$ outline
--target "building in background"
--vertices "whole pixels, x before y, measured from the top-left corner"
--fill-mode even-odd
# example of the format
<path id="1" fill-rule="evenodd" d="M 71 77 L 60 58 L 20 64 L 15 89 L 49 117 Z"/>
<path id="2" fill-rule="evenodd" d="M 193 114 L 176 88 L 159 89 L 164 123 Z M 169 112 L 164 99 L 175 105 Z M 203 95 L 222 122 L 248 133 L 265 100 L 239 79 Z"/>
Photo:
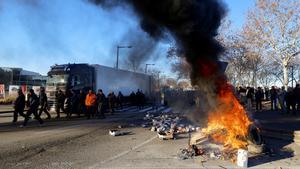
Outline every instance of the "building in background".
<path id="1" fill-rule="evenodd" d="M 29 87 L 34 86 L 45 86 L 46 84 L 47 76 L 44 76 L 36 72 L 25 70 L 21 68 L 20 68 L 1 67 L 0 68 L 0 84 L 4 84 L 5 85 L 5 89 L 6 91 L 9 89 L 9 85 L 19 85 L 17 86 L 25 85 Z"/>

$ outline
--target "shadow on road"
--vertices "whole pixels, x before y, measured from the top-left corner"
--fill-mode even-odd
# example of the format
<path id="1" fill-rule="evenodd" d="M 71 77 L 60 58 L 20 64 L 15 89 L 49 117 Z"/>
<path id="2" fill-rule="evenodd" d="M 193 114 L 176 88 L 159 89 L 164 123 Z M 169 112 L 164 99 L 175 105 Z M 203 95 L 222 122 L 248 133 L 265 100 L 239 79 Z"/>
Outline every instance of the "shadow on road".
<path id="1" fill-rule="evenodd" d="M 297 142 L 297 138 L 298 136 L 297 132 L 300 131 L 300 112 L 298 111 L 296 116 L 288 114 L 279 110 L 275 110 L 273 111 L 269 109 L 270 105 L 267 103 L 265 103 L 264 106 L 265 109 L 261 111 L 256 111 L 253 115 L 254 119 L 258 121 L 260 130 L 264 140 L 266 147 L 263 154 L 256 155 L 249 158 L 248 166 L 251 167 L 259 165 L 289 158 L 294 157 L 294 156 L 295 146 L 293 146 L 294 148 L 291 148 L 291 145 L 295 145 L 294 143 Z M 300 143 L 300 138 L 299 141 Z"/>

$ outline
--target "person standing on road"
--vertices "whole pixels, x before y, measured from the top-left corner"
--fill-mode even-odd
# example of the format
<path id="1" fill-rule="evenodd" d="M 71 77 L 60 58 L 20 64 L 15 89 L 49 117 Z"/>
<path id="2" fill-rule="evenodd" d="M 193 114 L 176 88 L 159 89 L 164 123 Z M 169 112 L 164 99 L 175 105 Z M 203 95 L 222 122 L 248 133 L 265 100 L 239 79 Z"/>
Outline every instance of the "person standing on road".
<path id="1" fill-rule="evenodd" d="M 297 111 L 300 111 L 300 84 L 296 84 L 296 86 L 293 92 L 294 92 L 295 97 L 297 106 Z"/>
<path id="2" fill-rule="evenodd" d="M 265 87 L 264 91 L 265 97 L 265 101 L 268 101 L 269 99 L 269 88 L 267 87 Z"/>
<path id="3" fill-rule="evenodd" d="M 22 117 L 24 117 L 25 119 L 26 115 L 22 112 L 24 112 L 25 104 L 25 96 L 20 88 L 18 91 L 18 96 L 15 101 L 14 104 L 14 115 L 12 123 L 13 121 L 13 123 L 17 122 L 18 116 L 19 113 Z"/>
<path id="4" fill-rule="evenodd" d="M 114 113 L 114 109 L 116 97 L 114 94 L 115 93 L 111 91 L 108 95 L 107 97 L 108 97 L 109 111 L 112 115 Z"/>
<path id="5" fill-rule="evenodd" d="M 138 89 L 135 95 L 136 95 L 136 100 L 138 108 L 140 111 L 142 108 L 142 94 L 139 89 Z"/>
<path id="6" fill-rule="evenodd" d="M 278 109 L 277 106 L 277 100 L 278 94 L 276 89 L 275 86 L 272 86 L 270 91 L 271 105 L 271 110 L 277 110 Z"/>
<path id="7" fill-rule="evenodd" d="M 286 96 L 286 111 L 288 115 L 290 112 L 291 106 L 292 108 L 292 114 L 295 115 L 296 115 L 296 98 L 294 90 L 290 87 L 289 86 Z"/>
<path id="8" fill-rule="evenodd" d="M 76 113 L 78 117 L 80 117 L 79 104 L 79 96 L 75 91 L 71 90 L 72 95 L 71 100 L 71 107 L 70 116 L 71 118 L 72 114 Z"/>
<path id="9" fill-rule="evenodd" d="M 252 107 L 252 100 L 254 92 L 253 91 L 251 87 L 247 87 L 246 93 L 247 103 L 247 109 L 251 111 Z"/>
<path id="10" fill-rule="evenodd" d="M 87 111 L 87 119 L 90 119 L 92 115 L 93 116 L 94 116 L 95 108 L 96 101 L 97 97 L 96 96 L 93 92 L 94 91 L 90 90 L 89 91 L 86 97 L 85 102 L 86 107 Z"/>
<path id="11" fill-rule="evenodd" d="M 105 100 L 105 96 L 102 90 L 103 89 L 99 89 L 97 95 L 96 94 L 97 98 L 97 118 L 105 118 L 103 107 Z"/>
<path id="12" fill-rule="evenodd" d="M 35 94 L 33 89 L 30 89 L 29 93 L 28 104 L 29 104 L 29 108 L 26 115 L 23 125 L 19 126 L 22 127 L 26 126 L 28 121 L 29 121 L 31 114 L 33 114 L 36 120 L 38 120 L 41 126 L 44 122 L 43 121 L 38 114 L 39 100 L 39 99 L 36 94 Z"/>
<path id="13" fill-rule="evenodd" d="M 73 94 L 71 90 L 69 89 L 65 91 L 67 92 L 65 94 L 64 109 L 67 116 L 65 117 L 69 118 L 71 117 L 72 105 L 72 98 Z"/>
<path id="14" fill-rule="evenodd" d="M 258 89 L 255 94 L 256 107 L 256 111 L 261 110 L 262 110 L 262 103 L 263 93 L 261 87 L 258 87 Z"/>
<path id="15" fill-rule="evenodd" d="M 60 118 L 60 110 L 64 111 L 62 112 L 65 113 L 64 104 L 65 99 L 65 95 L 63 94 L 62 90 L 59 90 L 56 94 L 56 102 L 57 100 L 56 106 L 56 110 L 57 114 L 56 118 Z"/>
<path id="16" fill-rule="evenodd" d="M 79 96 L 78 97 L 79 101 L 78 110 L 77 109 L 78 113 L 78 114 L 80 118 L 80 114 L 85 114 L 86 113 L 85 109 L 86 111 L 85 103 L 86 95 L 83 90 L 80 90 Z"/>
<path id="17" fill-rule="evenodd" d="M 131 106 L 136 106 L 136 96 L 134 92 L 132 90 L 132 92 L 129 97 L 130 99 Z"/>
<path id="18" fill-rule="evenodd" d="M 284 86 L 282 86 L 278 93 L 278 99 L 281 110 L 282 113 L 286 112 L 286 104 L 285 106 L 286 100 L 285 101 L 286 95 L 286 91 Z"/>
<path id="19" fill-rule="evenodd" d="M 117 105 L 118 103 L 118 108 L 123 109 L 123 105 L 124 97 L 121 91 L 119 91 L 117 98 L 117 103 L 118 101 Z"/>
<path id="20" fill-rule="evenodd" d="M 51 119 L 51 116 L 49 112 L 48 111 L 48 103 L 47 96 L 45 92 L 45 89 L 43 88 L 42 87 L 39 95 L 39 100 L 40 106 L 39 115 L 40 117 L 42 113 L 45 112 L 47 116 L 47 119 Z"/>

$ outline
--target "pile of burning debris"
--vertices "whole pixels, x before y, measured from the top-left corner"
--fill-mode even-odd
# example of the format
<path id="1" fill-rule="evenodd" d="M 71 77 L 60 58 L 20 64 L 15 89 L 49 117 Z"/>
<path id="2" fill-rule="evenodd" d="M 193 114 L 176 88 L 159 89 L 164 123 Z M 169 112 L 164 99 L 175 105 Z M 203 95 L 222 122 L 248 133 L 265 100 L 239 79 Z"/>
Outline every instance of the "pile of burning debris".
<path id="1" fill-rule="evenodd" d="M 181 134 L 197 131 L 201 128 L 199 127 L 195 127 L 195 126 L 188 123 L 189 122 L 184 122 L 184 121 L 183 117 L 178 114 L 172 113 L 168 113 L 164 112 L 161 114 L 156 116 L 150 112 L 148 112 L 144 118 L 145 122 L 145 123 L 142 124 L 142 127 L 146 128 L 150 128 L 151 131 L 156 132 L 157 132 L 159 138 L 163 140 L 172 139 L 176 139 L 176 135 Z"/>
<path id="2" fill-rule="evenodd" d="M 237 157 L 237 154 L 238 150 L 236 149 L 225 147 L 221 144 L 214 143 L 213 139 L 208 135 L 202 134 L 202 132 L 198 132 L 194 134 L 197 135 L 198 140 L 193 138 L 195 138 L 195 136 L 189 137 L 188 147 L 180 150 L 178 157 L 183 160 L 193 158 L 196 156 L 201 156 L 206 159 L 210 159 L 214 160 L 216 159 L 227 160 L 236 161 Z"/>
<path id="3" fill-rule="evenodd" d="M 247 167 L 248 160 L 248 156 L 253 157 L 258 156 L 270 156 L 270 157 L 274 156 L 274 150 L 267 146 L 263 140 L 261 135 L 259 129 L 252 124 L 249 128 L 248 136 L 246 138 L 247 143 L 246 147 L 240 148 L 234 148 L 228 145 L 224 145 L 216 142 L 211 133 L 207 133 L 206 129 L 199 130 L 193 134 L 189 133 L 189 139 L 187 148 L 181 149 L 178 154 L 178 158 L 182 160 L 195 158 L 193 157 L 198 156 L 204 157 L 205 161 L 209 160 L 228 160 L 232 162 L 236 162 L 238 166 Z"/>

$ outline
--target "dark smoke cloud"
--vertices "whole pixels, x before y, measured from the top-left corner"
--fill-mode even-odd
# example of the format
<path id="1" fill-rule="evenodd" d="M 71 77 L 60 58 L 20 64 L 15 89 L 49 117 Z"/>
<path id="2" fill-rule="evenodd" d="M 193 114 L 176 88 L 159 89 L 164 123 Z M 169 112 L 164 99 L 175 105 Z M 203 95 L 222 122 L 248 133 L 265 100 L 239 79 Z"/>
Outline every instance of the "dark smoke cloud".
<path id="1" fill-rule="evenodd" d="M 198 68 L 202 66 L 212 66 L 217 68 L 217 60 L 219 55 L 223 50 L 222 46 L 213 38 L 217 35 L 217 31 L 226 12 L 223 4 L 217 0 L 141 0 L 128 0 L 132 4 L 134 9 L 140 17 L 140 22 L 141 28 L 155 38 L 164 38 L 165 31 L 169 31 L 174 37 L 179 47 L 184 53 L 186 59 L 192 67 L 191 78 L 194 84 L 202 77 L 214 72 L 214 68 L 211 69 L 213 70 Z"/>
<path id="2" fill-rule="evenodd" d="M 121 42 L 125 44 L 126 45 L 130 45 L 133 47 L 131 48 L 126 50 L 122 50 L 122 53 L 124 53 L 126 57 L 121 57 L 121 60 L 123 60 L 125 64 L 123 65 L 127 65 L 127 69 L 134 71 L 143 71 L 148 60 L 151 58 L 153 59 L 156 56 L 152 56 L 155 54 L 158 47 L 158 43 L 152 38 L 149 35 L 142 31 L 138 30 L 129 30 L 121 40 Z M 115 46 L 119 45 L 123 45 L 121 44 L 116 44 Z"/>
<path id="3" fill-rule="evenodd" d="M 115 1 L 115 5 L 130 5 L 138 17 L 141 29 L 144 31 L 157 42 L 164 40 L 170 35 L 176 42 L 177 48 L 180 53 L 179 56 L 184 57 L 189 64 L 191 68 L 190 76 L 192 84 L 198 87 L 197 97 L 201 100 L 201 104 L 197 106 L 194 110 L 186 109 L 186 110 L 191 113 L 191 118 L 206 122 L 201 119 L 206 119 L 208 112 L 214 112 L 221 102 L 219 102 L 218 97 L 227 87 L 226 78 L 223 73 L 220 63 L 218 61 L 218 56 L 223 52 L 223 48 L 215 38 L 222 20 L 226 13 L 226 8 L 224 4 L 218 0 L 126 0 L 122 1 Z M 100 0 L 96 1 L 101 4 L 105 4 L 110 1 Z M 107 8 L 107 5 L 102 5 L 106 8 Z M 184 107 L 182 103 L 180 106 Z M 175 105 L 179 105 L 177 102 Z M 183 109 L 177 109 L 181 111 Z"/>
<path id="4" fill-rule="evenodd" d="M 122 1 L 92 0 L 95 4 L 101 4 L 105 6 L 121 5 L 130 4 L 140 19 L 140 27 L 152 37 L 156 40 L 162 40 L 166 38 L 168 34 L 172 35 L 176 41 L 179 50 L 183 52 L 183 55 L 191 66 L 192 70 L 190 74 L 193 84 L 203 78 L 211 77 L 211 74 L 218 72 L 218 68 L 217 61 L 218 57 L 223 50 L 222 46 L 213 38 L 217 35 L 217 31 L 226 12 L 224 4 L 217 0 L 126 0 Z"/>

